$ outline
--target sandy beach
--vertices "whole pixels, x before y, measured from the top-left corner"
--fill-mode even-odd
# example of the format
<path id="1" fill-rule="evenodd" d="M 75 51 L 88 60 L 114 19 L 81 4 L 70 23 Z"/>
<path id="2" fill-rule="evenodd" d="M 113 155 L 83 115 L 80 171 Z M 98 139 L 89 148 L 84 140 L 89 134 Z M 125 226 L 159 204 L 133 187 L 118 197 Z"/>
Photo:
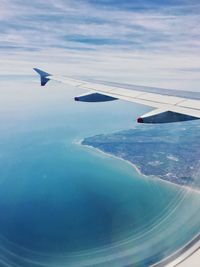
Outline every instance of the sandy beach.
<path id="1" fill-rule="evenodd" d="M 184 190 L 184 193 L 192 192 L 195 193 L 200 194 L 200 190 L 198 189 L 192 188 L 188 186 L 177 184 L 170 181 L 165 180 L 160 178 L 161 177 L 153 176 L 148 176 L 142 173 L 138 166 L 128 160 L 126 160 L 120 157 L 114 155 L 110 153 L 105 152 L 99 149 L 89 145 L 82 144 L 82 143 L 84 140 L 85 139 L 82 139 L 78 140 L 74 140 L 73 144 L 79 145 L 95 152 L 99 153 L 107 157 L 115 158 L 115 159 L 123 161 L 132 166 L 138 174 L 142 176 L 146 179 L 154 179 L 160 180 L 158 181 L 169 185 L 174 186 L 180 189 Z"/>

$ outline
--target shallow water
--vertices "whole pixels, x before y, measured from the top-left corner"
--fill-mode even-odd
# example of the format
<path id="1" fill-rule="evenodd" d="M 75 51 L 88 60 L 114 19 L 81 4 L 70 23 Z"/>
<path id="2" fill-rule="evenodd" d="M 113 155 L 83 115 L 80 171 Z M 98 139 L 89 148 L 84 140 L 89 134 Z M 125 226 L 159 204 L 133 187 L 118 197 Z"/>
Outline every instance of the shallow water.
<path id="1" fill-rule="evenodd" d="M 145 112 L 143 108 L 122 102 L 92 105 L 84 103 L 75 103 L 69 98 L 73 95 L 72 91 L 65 93 L 60 85 L 54 89 L 52 84 L 47 91 L 38 91 L 38 85 L 31 84 L 27 91 L 27 84 L 18 83 L 17 89 L 13 89 L 12 84 L 8 83 L 5 91 L 12 92 L 13 106 L 10 96 L 6 94 L 8 105 L 0 106 L 4 112 L 0 117 L 2 128 L 0 135 L 0 229 L 1 241 L 0 252 L 2 266 L 13 266 L 14 262 L 18 266 L 123 266 L 131 264 L 135 266 L 147 266 L 168 255 L 182 246 L 199 232 L 200 220 L 198 215 L 200 204 L 200 195 L 160 181 L 156 179 L 146 178 L 140 175 L 127 163 L 100 153 L 77 144 L 77 140 L 94 134 L 114 131 L 134 127 L 134 117 Z M 24 99 L 19 98 L 22 93 Z"/>

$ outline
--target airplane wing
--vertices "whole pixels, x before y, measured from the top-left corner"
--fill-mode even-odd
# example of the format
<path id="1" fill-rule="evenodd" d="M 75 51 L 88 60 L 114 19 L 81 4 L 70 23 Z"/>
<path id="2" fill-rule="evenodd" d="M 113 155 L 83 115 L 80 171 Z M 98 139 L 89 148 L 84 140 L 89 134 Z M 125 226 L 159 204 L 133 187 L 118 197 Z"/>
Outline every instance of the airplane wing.
<path id="1" fill-rule="evenodd" d="M 200 99 L 194 99 L 191 97 L 186 96 L 182 97 L 174 95 L 172 90 L 159 89 L 160 92 L 150 92 L 149 87 L 139 86 L 134 86 L 130 89 L 94 82 L 91 82 L 64 77 L 55 76 L 36 68 L 33 69 L 40 75 L 41 86 L 45 86 L 46 83 L 50 80 L 52 80 L 64 83 L 68 85 L 84 89 L 88 91 L 87 93 L 74 97 L 75 101 L 92 102 L 100 102 L 117 100 L 118 99 L 136 103 L 152 107 L 155 109 L 148 113 L 143 115 L 137 119 L 137 123 L 166 123 L 191 120 L 200 119 Z M 191 91 L 190 95 L 194 94 Z"/>

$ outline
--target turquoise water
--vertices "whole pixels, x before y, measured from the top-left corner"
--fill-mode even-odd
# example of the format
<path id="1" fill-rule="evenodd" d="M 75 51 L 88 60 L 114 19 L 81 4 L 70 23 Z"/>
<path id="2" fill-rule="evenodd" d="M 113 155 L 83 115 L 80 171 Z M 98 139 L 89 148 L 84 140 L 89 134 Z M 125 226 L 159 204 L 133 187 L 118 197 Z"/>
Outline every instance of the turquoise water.
<path id="1" fill-rule="evenodd" d="M 65 90 L 64 86 L 51 84 L 48 88 L 42 89 L 32 82 L 30 84 L 18 81 L 13 87 L 13 83 L 2 83 L 1 90 L 2 96 L 1 103 L 0 162 L 0 242 L 1 266 L 50 266 L 54 267 L 69 266 L 148 266 L 168 255 L 182 246 L 199 232 L 200 220 L 198 215 L 200 204 L 200 195 L 160 181 L 156 179 L 146 178 L 140 175 L 127 163 L 82 146 L 76 143 L 83 138 L 100 133 L 105 133 L 135 127 L 134 120 L 136 116 L 147 111 L 145 108 L 121 102 L 91 105 L 90 104 L 73 102 L 71 99 L 74 94 L 72 90 Z"/>

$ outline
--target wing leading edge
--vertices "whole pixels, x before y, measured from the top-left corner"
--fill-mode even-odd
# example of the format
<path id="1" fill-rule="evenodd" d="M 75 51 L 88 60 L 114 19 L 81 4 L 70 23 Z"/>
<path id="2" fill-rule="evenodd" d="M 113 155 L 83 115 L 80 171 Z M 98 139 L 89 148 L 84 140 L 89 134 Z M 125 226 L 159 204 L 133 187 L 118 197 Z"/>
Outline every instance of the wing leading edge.
<path id="1" fill-rule="evenodd" d="M 81 88 L 89 91 L 88 93 L 74 97 L 75 101 L 92 102 L 101 102 L 117 100 L 118 99 L 136 103 L 152 107 L 155 109 L 148 113 L 143 115 L 137 119 L 138 123 L 166 123 L 184 121 L 200 119 L 200 99 L 195 99 L 189 98 L 169 95 L 169 93 L 166 95 L 164 92 L 165 89 L 160 89 L 161 93 L 152 93 L 147 90 L 146 91 L 144 86 L 142 91 L 138 91 L 138 86 L 133 87 L 133 91 L 132 89 L 121 88 L 109 85 L 94 82 L 90 82 L 63 77 L 55 76 L 36 68 L 33 69 L 40 75 L 41 86 L 45 86 L 48 81 L 51 80 L 57 81 L 72 86 Z"/>

